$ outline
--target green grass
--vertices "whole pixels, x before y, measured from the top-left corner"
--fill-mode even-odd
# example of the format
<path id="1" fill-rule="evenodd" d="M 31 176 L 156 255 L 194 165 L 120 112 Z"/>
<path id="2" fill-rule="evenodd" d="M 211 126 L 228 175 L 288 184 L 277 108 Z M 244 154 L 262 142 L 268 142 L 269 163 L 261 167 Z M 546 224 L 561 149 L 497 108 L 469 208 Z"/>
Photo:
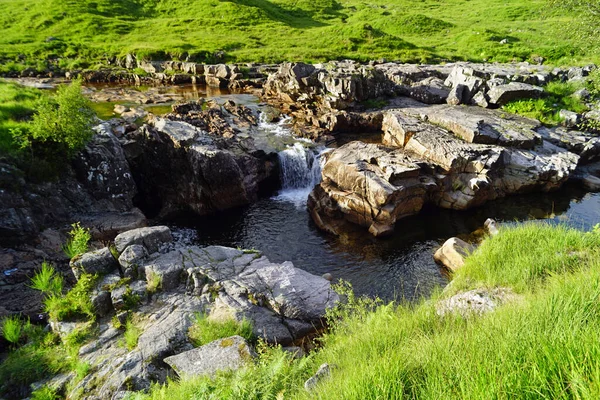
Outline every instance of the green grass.
<path id="1" fill-rule="evenodd" d="M 19 141 L 15 139 L 15 132 L 29 132 L 29 127 L 28 122 L 34 114 L 34 109 L 36 103 L 42 95 L 41 91 L 32 88 L 28 88 L 0 80 L 0 154 L 14 154 L 20 151 Z"/>
<path id="2" fill-rule="evenodd" d="M 597 47 L 593 41 L 579 42 L 565 31 L 564 26 L 577 18 L 564 11 L 548 14 L 545 0 L 491 2 L 487 0 L 426 0 L 417 2 L 406 0 L 339 0 L 310 1 L 306 0 L 200 0 L 192 2 L 181 0 L 125 0 L 117 2 L 109 0 L 0 0 L 3 12 L 0 16 L 0 58 L 5 59 L 0 72 L 21 70 L 24 56 L 26 65 L 41 70 L 47 61 L 58 67 L 72 69 L 94 66 L 108 56 L 135 53 L 141 58 L 163 59 L 169 57 L 209 62 L 228 61 L 246 62 L 317 61 L 348 58 L 363 60 L 383 57 L 405 61 L 448 60 L 501 61 L 528 60 L 535 56 L 542 56 L 554 63 L 579 63 L 597 58 Z M 509 44 L 502 45 L 498 42 L 506 38 Z"/>
<path id="3" fill-rule="evenodd" d="M 129 350 L 133 350 L 137 347 L 138 339 L 142 332 L 142 330 L 129 318 L 126 322 L 122 345 Z"/>
<path id="4" fill-rule="evenodd" d="M 79 222 L 72 224 L 72 228 L 69 234 L 70 237 L 67 241 L 62 248 L 64 253 L 71 259 L 85 253 L 89 250 L 89 242 L 91 239 L 91 235 L 88 228 L 82 227 Z"/>
<path id="5" fill-rule="evenodd" d="M 253 334 L 253 327 L 251 322 L 244 319 L 243 321 L 239 322 L 232 319 L 223 321 L 213 321 L 203 314 L 197 314 L 195 317 L 194 322 L 189 331 L 189 336 L 192 343 L 197 347 L 207 344 L 218 339 L 238 335 L 246 339 L 251 342 L 255 342 L 255 338 Z"/>
<path id="6" fill-rule="evenodd" d="M 17 344 L 20 340 L 22 336 L 23 332 L 23 322 L 17 317 L 8 317 L 3 320 L 1 325 L 2 327 L 2 335 L 6 340 L 12 344 Z"/>
<path id="7" fill-rule="evenodd" d="M 600 395 L 600 236 L 599 231 L 586 233 L 560 226 L 556 227 L 533 223 L 500 230 L 500 235 L 489 239 L 468 258 L 465 267 L 456 272 L 451 288 L 417 304 L 382 305 L 377 302 L 349 297 L 349 303 L 330 315 L 337 321 L 321 341 L 322 347 L 304 359 L 293 360 L 278 349 L 265 349 L 257 362 L 239 371 L 220 374 L 215 379 L 199 378 L 153 386 L 148 395 L 140 394 L 136 398 L 161 399 L 401 399 L 597 399 Z M 483 316 L 437 315 L 435 307 L 436 302 L 457 292 L 482 286 L 512 288 L 518 298 Z M 302 384 L 324 361 L 334 366 L 332 376 L 308 394 Z"/>
<path id="8" fill-rule="evenodd" d="M 546 96 L 539 99 L 530 99 L 514 101 L 507 104 L 503 107 L 505 111 L 536 119 L 547 125 L 555 125 L 561 121 L 559 114 L 560 110 L 564 109 L 580 113 L 586 111 L 587 107 L 584 102 L 572 96 L 574 92 L 583 87 L 584 84 L 565 83 L 554 81 L 545 86 Z M 593 82 L 587 86 L 593 88 Z"/>

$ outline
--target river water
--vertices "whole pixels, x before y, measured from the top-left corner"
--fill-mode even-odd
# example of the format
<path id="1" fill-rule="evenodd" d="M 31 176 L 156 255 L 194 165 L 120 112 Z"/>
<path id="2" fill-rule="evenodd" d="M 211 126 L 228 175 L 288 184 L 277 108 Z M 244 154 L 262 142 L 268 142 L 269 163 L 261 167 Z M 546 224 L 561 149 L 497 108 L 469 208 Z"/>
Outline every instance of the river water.
<path id="1" fill-rule="evenodd" d="M 411 300 L 429 294 L 431 290 L 448 282 L 444 272 L 433 262 L 432 254 L 448 237 L 466 235 L 481 227 L 486 218 L 493 218 L 504 224 L 512 224 L 534 219 L 551 223 L 564 223 L 587 231 L 600 221 L 600 194 L 587 194 L 575 186 L 566 186 L 559 192 L 535 195 L 517 196 L 495 201 L 473 210 L 462 212 L 428 208 L 418 215 L 398 221 L 394 235 L 387 238 L 374 238 L 363 229 L 358 228 L 337 237 L 318 231 L 306 209 L 306 199 L 312 189 L 320 180 L 320 154 L 327 149 L 315 147 L 305 140 L 294 138 L 287 127 L 287 120 L 276 123 L 261 122 L 261 133 L 254 138 L 261 146 L 277 149 L 282 168 L 282 190 L 272 197 L 262 199 L 254 204 L 208 217 L 196 218 L 187 216 L 173 227 L 177 235 L 183 235 L 193 242 L 202 245 L 220 245 L 261 250 L 273 262 L 293 261 L 294 265 L 315 274 L 331 273 L 335 279 L 343 279 L 352 283 L 356 293 L 381 297 L 385 300 L 400 299 Z M 224 93 L 208 93 L 177 88 L 187 98 L 210 97 L 221 103 L 229 99 L 260 111 L 262 107 L 257 98 L 249 95 L 235 95 Z M 377 139 L 370 133 L 367 140 L 372 141 Z"/>

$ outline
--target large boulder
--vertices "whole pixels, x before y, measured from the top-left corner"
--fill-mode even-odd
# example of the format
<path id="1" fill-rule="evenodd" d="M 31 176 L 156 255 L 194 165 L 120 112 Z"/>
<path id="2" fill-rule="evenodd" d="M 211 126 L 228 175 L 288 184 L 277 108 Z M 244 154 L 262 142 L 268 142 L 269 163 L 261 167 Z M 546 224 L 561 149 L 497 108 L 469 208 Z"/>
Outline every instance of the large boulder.
<path id="1" fill-rule="evenodd" d="M 189 351 L 165 358 L 164 362 L 171 366 L 180 377 L 209 376 L 214 376 L 217 372 L 237 370 L 255 357 L 255 353 L 245 339 L 239 336 L 233 336 L 220 339 L 195 349 Z"/>
<path id="2" fill-rule="evenodd" d="M 117 251 L 121 253 L 128 247 L 132 245 L 142 245 L 147 249 L 149 253 L 153 253 L 157 252 L 162 244 L 170 242 L 173 240 L 170 229 L 165 226 L 155 226 L 153 227 L 148 227 L 140 228 L 121 233 L 114 240 Z"/>

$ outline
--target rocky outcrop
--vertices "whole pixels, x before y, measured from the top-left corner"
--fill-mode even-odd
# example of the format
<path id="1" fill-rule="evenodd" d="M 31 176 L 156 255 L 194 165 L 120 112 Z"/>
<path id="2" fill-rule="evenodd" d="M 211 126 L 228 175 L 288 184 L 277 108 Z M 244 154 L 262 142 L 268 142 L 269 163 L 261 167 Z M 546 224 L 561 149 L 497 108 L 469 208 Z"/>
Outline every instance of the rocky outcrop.
<path id="1" fill-rule="evenodd" d="M 180 375 L 211 375 L 221 370 L 234 369 L 251 360 L 255 352 L 242 337 L 224 338 L 196 349 L 192 345 L 187 334 L 196 314 L 203 313 L 211 320 L 233 319 L 251 321 L 255 335 L 270 343 L 289 344 L 320 328 L 327 308 L 332 307 L 338 299 L 327 280 L 296 268 L 290 262 L 272 263 L 258 252 L 215 246 L 206 247 L 184 246 L 168 240 L 171 235 L 167 227 L 154 227 L 121 234 L 119 240 L 119 262 L 135 253 L 135 264 L 144 272 L 123 279 L 116 273 L 107 274 L 98 284 L 93 293 L 94 304 L 103 305 L 98 308 L 98 336 L 79 350 L 80 361 L 90 364 L 90 373 L 72 389 L 74 393 L 83 391 L 89 399 L 104 399 L 126 390 L 135 391 L 148 389 L 152 382 L 164 382 L 169 374 L 168 364 Z M 122 343 L 122 331 L 111 325 L 120 320 L 132 320 L 141 333 L 135 348 L 128 350 Z M 91 257 L 83 256 L 80 260 L 82 270 L 87 270 L 97 263 Z M 157 246 L 156 240 L 159 231 L 163 245 Z M 72 325 L 57 324 L 56 329 Z M 115 310 L 128 310 L 126 314 Z M 110 318 L 116 312 L 116 318 Z"/>
<path id="2" fill-rule="evenodd" d="M 124 137 L 124 149 L 140 194 L 140 199 L 146 212 L 164 217 L 188 210 L 203 215 L 251 203 L 257 199 L 260 193 L 272 191 L 278 184 L 278 171 L 276 167 L 276 153 L 268 154 L 256 148 L 249 132 L 256 128 L 257 120 L 242 106 L 228 105 L 236 115 L 216 106 L 203 112 L 202 103 L 190 103 L 186 106 L 178 105 L 173 107 L 174 111 L 165 118 L 155 117 L 146 125 Z M 238 135 L 246 128 L 245 135 Z"/>
<path id="3" fill-rule="evenodd" d="M 444 208 L 461 210 L 480 205 L 487 201 L 517 193 L 556 190 L 572 176 L 578 165 L 596 157 L 596 139 L 573 138 L 559 147 L 552 143 L 558 134 L 543 127 L 537 121 L 476 107 L 441 105 L 427 106 L 413 100 L 400 103 L 404 107 L 387 111 L 383 120 L 384 137 L 383 142 L 386 146 L 353 142 L 343 146 L 326 155 L 322 172 L 323 182 L 313 190 L 309 199 L 309 209 L 317 225 L 323 229 L 335 233 L 339 232 L 339 221 L 344 220 L 369 228 L 370 232 L 377 236 L 391 233 L 397 220 L 420 211 L 424 204 L 429 203 Z M 586 156 L 583 162 L 579 154 Z"/>
<path id="4" fill-rule="evenodd" d="M 491 289 L 482 288 L 460 293 L 436 303 L 436 312 L 439 316 L 443 316 L 457 314 L 467 318 L 473 316 L 479 316 L 493 311 L 498 307 L 505 303 L 518 300 L 519 296 L 512 292 L 511 288 L 497 288 Z"/>

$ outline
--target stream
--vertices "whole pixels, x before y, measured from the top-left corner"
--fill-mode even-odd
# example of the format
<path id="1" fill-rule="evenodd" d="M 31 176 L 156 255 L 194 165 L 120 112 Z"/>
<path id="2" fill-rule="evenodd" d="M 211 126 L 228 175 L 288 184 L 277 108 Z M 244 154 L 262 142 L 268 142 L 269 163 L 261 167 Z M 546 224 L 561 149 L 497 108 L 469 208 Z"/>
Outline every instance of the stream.
<path id="1" fill-rule="evenodd" d="M 375 238 L 364 229 L 356 228 L 336 237 L 318 230 L 306 209 L 306 199 L 312 189 L 320 180 L 320 155 L 328 149 L 317 147 L 307 140 L 293 137 L 288 127 L 289 119 L 281 118 L 278 122 L 270 123 L 261 119 L 259 135 L 254 136 L 257 147 L 277 151 L 280 160 L 282 189 L 272 197 L 262 199 L 251 205 L 207 217 L 186 217 L 173 222 L 174 233 L 192 243 L 203 245 L 219 245 L 259 250 L 273 262 L 292 261 L 295 266 L 318 275 L 329 273 L 335 278 L 349 281 L 357 294 L 377 296 L 385 300 L 410 300 L 429 295 L 432 290 L 448 282 L 444 272 L 433 260 L 433 254 L 443 241 L 452 236 L 466 236 L 482 226 L 487 217 L 504 224 L 513 224 L 528 220 L 546 221 L 553 224 L 564 223 L 587 231 L 600 221 L 600 193 L 585 193 L 579 186 L 567 185 L 558 192 L 516 196 L 494 201 L 472 210 L 460 212 L 427 207 L 420 214 L 399 221 L 394 235 L 386 238 Z M 209 97 L 220 103 L 230 100 L 247 106 L 259 112 L 265 107 L 256 97 L 248 94 L 210 93 L 196 89 L 176 87 L 173 93 L 185 98 Z M 377 135 L 370 133 L 366 136 L 368 141 L 377 140 Z M 341 133 L 341 143 L 348 141 Z M 167 111 L 163 105 L 155 110 Z M 354 135 L 353 140 L 360 139 Z"/>

